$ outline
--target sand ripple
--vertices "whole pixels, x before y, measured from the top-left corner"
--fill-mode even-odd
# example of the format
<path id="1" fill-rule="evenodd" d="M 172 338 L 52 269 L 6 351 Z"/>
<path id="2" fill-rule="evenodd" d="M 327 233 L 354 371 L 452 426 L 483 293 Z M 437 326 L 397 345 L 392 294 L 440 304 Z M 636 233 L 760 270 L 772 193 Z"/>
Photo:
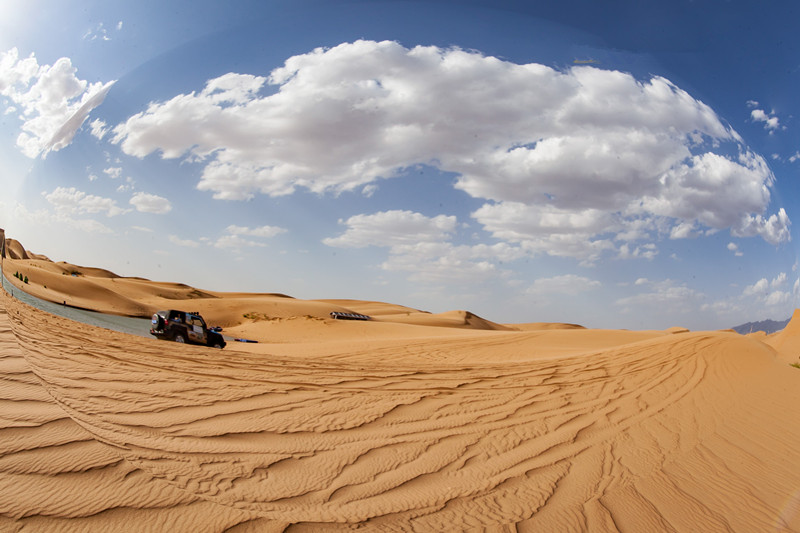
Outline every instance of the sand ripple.
<path id="1" fill-rule="evenodd" d="M 799 531 L 800 443 L 800 371 L 778 363 L 773 350 L 760 342 L 733 333 L 711 332 L 667 335 L 581 354 L 498 363 L 437 364 L 424 361 L 425 343 L 415 344 L 421 356 L 396 363 L 384 356 L 374 362 L 291 358 L 213 350 L 134 338 L 72 323 L 6 300 L 15 337 L 2 335 L 3 392 L 0 437 L 0 495 L 15 487 L 31 497 L 0 497 L 0 514 L 8 520 L 58 520 L 112 521 L 131 514 L 153 531 L 168 522 L 195 532 L 199 522 L 211 532 L 229 529 L 325 529 L 355 525 L 389 531 L 471 530 L 514 525 L 517 530 L 754 531 Z M 504 332 L 491 341 L 521 343 L 519 332 Z"/>

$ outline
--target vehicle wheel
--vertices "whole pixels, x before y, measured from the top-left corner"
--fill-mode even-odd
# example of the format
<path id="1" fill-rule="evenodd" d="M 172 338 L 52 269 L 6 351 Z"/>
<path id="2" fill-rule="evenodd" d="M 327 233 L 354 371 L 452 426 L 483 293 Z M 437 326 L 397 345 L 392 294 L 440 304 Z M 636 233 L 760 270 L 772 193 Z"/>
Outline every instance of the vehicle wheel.
<path id="1" fill-rule="evenodd" d="M 183 334 L 181 333 L 176 333 L 173 338 L 174 341 L 180 343 L 185 343 L 185 339 Z"/>
<path id="2" fill-rule="evenodd" d="M 220 343 L 215 343 L 213 346 L 213 347 L 218 349 L 222 349 L 222 347 Z"/>
<path id="3" fill-rule="evenodd" d="M 151 322 L 155 330 L 163 330 L 165 325 L 163 317 L 162 317 L 156 313 L 152 317 Z"/>

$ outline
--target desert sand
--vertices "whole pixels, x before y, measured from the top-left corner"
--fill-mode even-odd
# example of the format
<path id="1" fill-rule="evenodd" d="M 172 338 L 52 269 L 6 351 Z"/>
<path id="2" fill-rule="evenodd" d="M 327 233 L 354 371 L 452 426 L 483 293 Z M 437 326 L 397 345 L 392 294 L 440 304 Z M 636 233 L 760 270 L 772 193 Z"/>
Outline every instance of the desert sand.
<path id="1" fill-rule="evenodd" d="M 105 270 L 53 262 L 9 240 L 3 272 L 16 287 L 48 300 L 121 315 L 146 316 L 159 309 L 197 310 L 229 335 L 259 340 L 258 344 L 230 343 L 223 351 L 132 336 L 73 322 L 32 308 L 0 292 L 0 531 L 338 531 L 800 531 L 800 369 L 790 366 L 800 361 L 800 310 L 782 333 L 741 335 L 731 331 L 689 331 L 679 326 L 662 331 L 595 330 L 562 323 L 497 324 L 466 311 L 433 314 L 394 304 L 348 300 L 298 300 L 282 294 L 223 293 L 137 278 L 122 278 Z M 332 310 L 373 316 L 368 322 L 331 320 Z M 17 270 L 30 278 L 27 285 L 10 276 Z"/>

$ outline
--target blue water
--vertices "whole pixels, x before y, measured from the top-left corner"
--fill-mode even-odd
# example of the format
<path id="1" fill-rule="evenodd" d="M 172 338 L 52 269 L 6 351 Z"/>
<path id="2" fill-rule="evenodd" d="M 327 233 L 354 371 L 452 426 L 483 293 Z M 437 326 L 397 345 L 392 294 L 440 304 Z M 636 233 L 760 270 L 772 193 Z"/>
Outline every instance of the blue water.
<path id="1" fill-rule="evenodd" d="M 150 319 L 126 317 L 111 315 L 64 306 L 37 298 L 18 289 L 9 282 L 0 268 L 0 277 L 4 289 L 20 301 L 44 311 L 75 321 L 115 331 L 152 338 L 149 332 L 151 325 Z"/>

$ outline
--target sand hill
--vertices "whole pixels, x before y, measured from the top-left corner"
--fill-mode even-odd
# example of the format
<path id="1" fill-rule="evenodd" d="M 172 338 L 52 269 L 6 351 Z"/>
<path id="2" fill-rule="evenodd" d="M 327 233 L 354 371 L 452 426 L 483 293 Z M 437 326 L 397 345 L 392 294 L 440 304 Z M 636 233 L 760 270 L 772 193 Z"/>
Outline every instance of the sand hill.
<path id="1" fill-rule="evenodd" d="M 729 332 L 591 330 L 566 324 L 497 324 L 465 311 L 433 314 L 385 303 L 348 300 L 298 300 L 281 295 L 224 294 L 132 278 L 33 257 L 8 260 L 5 269 L 26 269 L 33 287 L 92 307 L 148 311 L 154 305 L 188 302 L 238 331 L 260 336 L 262 342 L 217 350 L 129 336 L 76 323 L 31 308 L 0 293 L 0 530 L 144 531 L 427 531 L 800 531 L 800 370 L 789 366 L 800 343 L 800 312 L 780 335 L 760 338 Z M 331 321 L 329 310 L 346 310 L 373 315 L 371 322 Z"/>

